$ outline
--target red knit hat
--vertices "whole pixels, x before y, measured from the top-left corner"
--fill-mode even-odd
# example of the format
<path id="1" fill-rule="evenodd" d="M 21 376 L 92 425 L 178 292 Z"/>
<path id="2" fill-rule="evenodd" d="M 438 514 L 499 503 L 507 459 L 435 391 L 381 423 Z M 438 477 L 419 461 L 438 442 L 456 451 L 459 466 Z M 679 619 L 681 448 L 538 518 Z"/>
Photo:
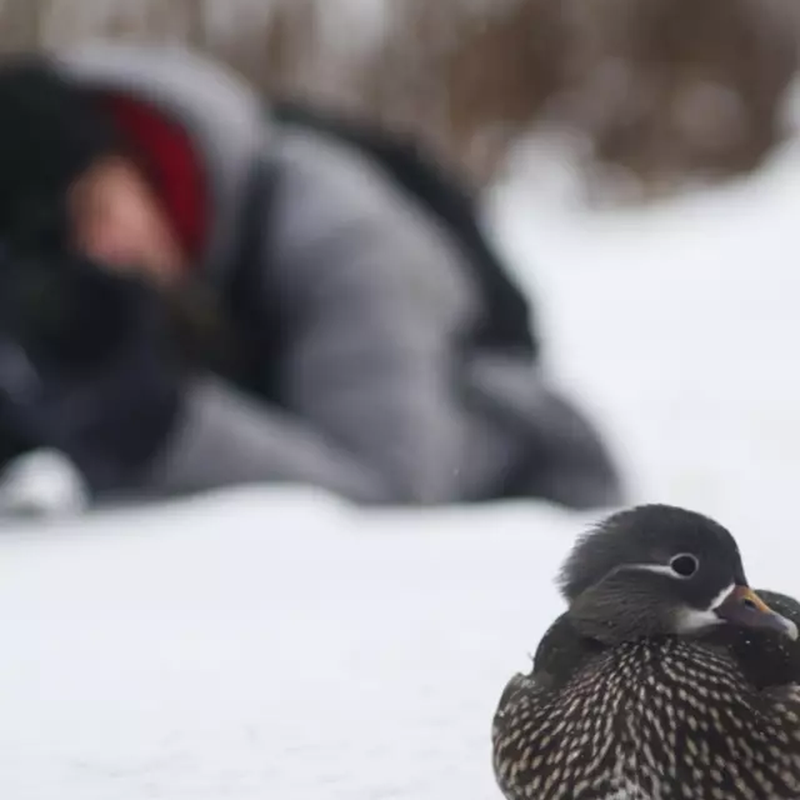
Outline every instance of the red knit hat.
<path id="1" fill-rule="evenodd" d="M 101 98 L 101 103 L 109 109 L 120 131 L 131 143 L 155 182 L 157 189 L 186 253 L 193 257 L 200 256 L 205 245 L 209 221 L 208 196 L 203 166 L 186 131 L 148 103 L 135 99 L 126 94 L 109 94 Z"/>

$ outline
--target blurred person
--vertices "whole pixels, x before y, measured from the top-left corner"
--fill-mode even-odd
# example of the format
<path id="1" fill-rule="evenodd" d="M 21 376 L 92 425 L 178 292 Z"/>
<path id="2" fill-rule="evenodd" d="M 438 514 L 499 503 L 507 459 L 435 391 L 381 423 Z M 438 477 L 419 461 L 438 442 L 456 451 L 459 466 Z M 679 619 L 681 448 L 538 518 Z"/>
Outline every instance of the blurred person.
<path id="1" fill-rule="evenodd" d="M 226 486 L 259 483 L 292 483 L 320 487 L 358 503 L 427 505 L 511 497 L 538 497 L 575 508 L 614 505 L 621 500 L 618 473 L 593 425 L 544 376 L 526 304 L 483 239 L 460 190 L 400 145 L 385 159 L 380 147 L 299 113 L 279 112 L 225 67 L 184 49 L 96 43 L 72 52 L 7 57 L 0 65 L 0 455 L 7 479 L 31 453 L 58 452 L 75 469 L 93 502 L 179 495 Z M 424 201 L 430 180 L 440 195 Z"/>

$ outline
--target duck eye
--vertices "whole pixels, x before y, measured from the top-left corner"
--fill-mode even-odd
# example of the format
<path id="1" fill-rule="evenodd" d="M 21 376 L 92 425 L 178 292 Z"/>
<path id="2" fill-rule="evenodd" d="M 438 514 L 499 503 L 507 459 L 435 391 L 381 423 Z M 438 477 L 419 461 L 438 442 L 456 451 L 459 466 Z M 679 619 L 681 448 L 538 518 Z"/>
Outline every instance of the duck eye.
<path id="1" fill-rule="evenodd" d="M 673 557 L 670 561 L 670 567 L 675 574 L 683 578 L 688 578 L 695 574 L 699 566 L 697 558 L 691 554 L 680 554 Z"/>

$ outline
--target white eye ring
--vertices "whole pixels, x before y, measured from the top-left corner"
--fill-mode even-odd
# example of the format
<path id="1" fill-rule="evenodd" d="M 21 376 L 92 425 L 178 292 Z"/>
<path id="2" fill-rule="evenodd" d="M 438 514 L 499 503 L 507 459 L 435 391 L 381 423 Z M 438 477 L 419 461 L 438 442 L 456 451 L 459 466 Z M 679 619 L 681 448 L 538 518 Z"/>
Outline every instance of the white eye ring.
<path id="1" fill-rule="evenodd" d="M 682 553 L 674 556 L 670 559 L 669 566 L 672 573 L 681 578 L 687 579 L 692 577 L 697 571 L 699 567 L 699 562 L 696 556 L 690 553 Z"/>

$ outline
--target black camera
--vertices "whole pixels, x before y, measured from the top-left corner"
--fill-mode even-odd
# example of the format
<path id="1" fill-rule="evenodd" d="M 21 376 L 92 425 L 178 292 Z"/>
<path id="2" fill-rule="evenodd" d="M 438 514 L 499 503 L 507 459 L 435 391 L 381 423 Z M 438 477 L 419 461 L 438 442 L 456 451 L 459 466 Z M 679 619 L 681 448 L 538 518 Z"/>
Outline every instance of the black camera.
<path id="1" fill-rule="evenodd" d="M 146 289 L 139 280 L 126 274 L 116 274 L 84 258 L 61 252 L 19 253 L 0 245 L 0 335 L 19 344 L 33 360 L 57 363 L 62 367 L 79 369 L 94 366 L 111 356 L 136 324 L 145 300 Z"/>

